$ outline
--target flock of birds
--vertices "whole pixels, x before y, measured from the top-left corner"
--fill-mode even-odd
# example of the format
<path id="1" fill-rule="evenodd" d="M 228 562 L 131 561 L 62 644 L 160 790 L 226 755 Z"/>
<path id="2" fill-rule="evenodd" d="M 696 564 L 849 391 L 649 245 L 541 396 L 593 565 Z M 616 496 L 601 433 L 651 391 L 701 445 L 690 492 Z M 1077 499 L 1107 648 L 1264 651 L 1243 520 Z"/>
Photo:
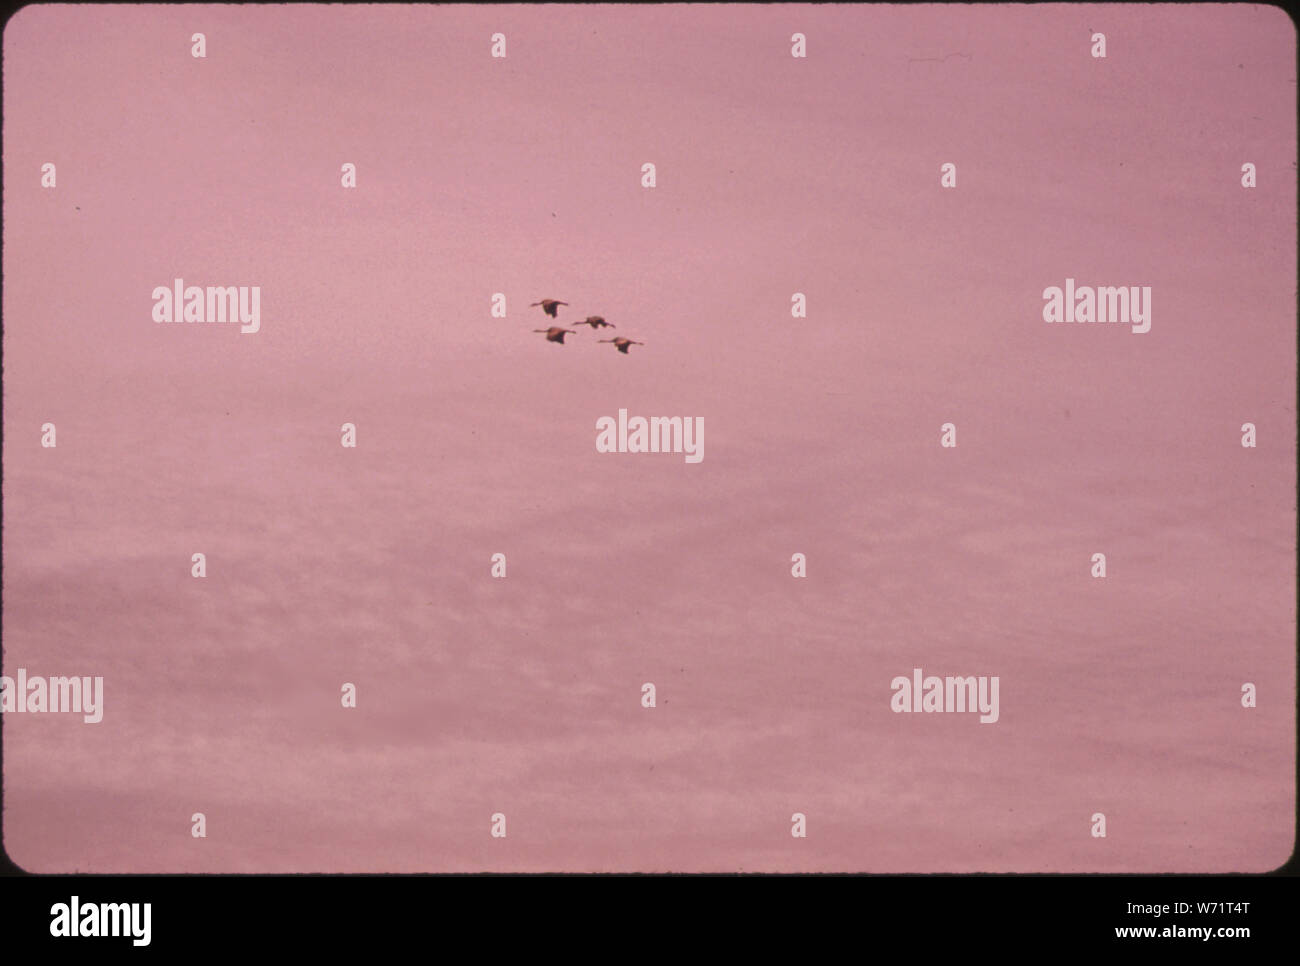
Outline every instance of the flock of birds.
<path id="1" fill-rule="evenodd" d="M 564 337 L 569 334 L 573 334 L 578 330 L 556 325 L 543 329 L 535 329 L 534 332 L 544 333 L 548 341 L 564 344 Z M 552 318 L 557 318 L 558 306 L 568 306 L 568 302 L 549 298 L 531 304 L 530 307 L 540 306 L 546 314 Z M 576 326 L 589 325 L 594 332 L 604 327 L 615 328 L 616 326 L 607 322 L 602 316 L 588 316 L 585 320 L 569 323 Z M 618 351 L 627 355 L 630 345 L 644 345 L 644 343 L 621 337 L 596 340 L 601 343 L 612 343 Z"/>

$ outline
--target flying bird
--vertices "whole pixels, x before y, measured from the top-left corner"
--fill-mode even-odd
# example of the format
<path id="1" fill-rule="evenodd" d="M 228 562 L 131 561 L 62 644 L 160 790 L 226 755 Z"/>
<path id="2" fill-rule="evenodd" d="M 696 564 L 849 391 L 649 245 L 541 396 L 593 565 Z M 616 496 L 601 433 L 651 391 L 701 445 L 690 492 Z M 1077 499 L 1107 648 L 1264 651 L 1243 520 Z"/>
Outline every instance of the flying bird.
<path id="1" fill-rule="evenodd" d="M 597 340 L 602 343 L 613 343 L 619 351 L 627 355 L 630 345 L 644 345 L 644 343 L 635 341 L 621 337 L 617 337 L 613 339 L 603 340 Z"/>
<path id="2" fill-rule="evenodd" d="M 573 334 L 575 330 L 566 329 L 559 326 L 552 326 L 546 329 L 535 329 L 534 332 L 545 333 L 547 341 L 557 342 L 564 345 L 564 336 L 568 334 Z"/>
<path id="3" fill-rule="evenodd" d="M 603 327 L 617 327 L 610 323 L 606 322 L 604 318 L 599 316 L 590 316 L 585 319 L 571 324 L 578 325 L 585 324 L 590 325 L 593 330 Z"/>
<path id="4" fill-rule="evenodd" d="M 558 306 L 563 305 L 567 306 L 569 303 L 554 299 L 544 299 L 536 303 L 532 303 L 530 307 L 541 306 L 546 314 L 553 318 L 557 317 L 557 310 Z"/>

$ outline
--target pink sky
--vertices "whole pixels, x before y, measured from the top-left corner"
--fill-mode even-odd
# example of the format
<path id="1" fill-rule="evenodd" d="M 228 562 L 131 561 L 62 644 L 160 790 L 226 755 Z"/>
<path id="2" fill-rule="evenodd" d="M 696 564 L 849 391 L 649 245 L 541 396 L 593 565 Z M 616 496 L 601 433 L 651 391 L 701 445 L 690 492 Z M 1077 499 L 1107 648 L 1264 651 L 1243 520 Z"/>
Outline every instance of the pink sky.
<path id="1" fill-rule="evenodd" d="M 1279 8 L 1259 6 L 45 6 L 23 8 L 4 29 L 4 673 L 103 675 L 105 720 L 88 726 L 76 715 L 4 715 L 4 849 L 29 871 L 1264 871 L 1291 855 L 1295 793 L 1296 165 L 1294 25 Z M 261 286 L 262 331 L 153 323 L 151 291 L 178 276 L 191 284 Z M 1152 287 L 1152 330 L 1044 324 L 1042 290 L 1065 282 Z M 936 675 L 999 675 L 1001 718 L 890 712 L 890 681 L 918 666 Z M 628 413 L 704 417 L 705 459 L 596 453 L 596 419 Z M 643 345 L 622 356 L 585 329 L 561 348 L 537 336 L 540 297 L 564 298 L 561 322 L 599 313 Z M 338 706 L 343 681 L 358 686 L 356 710 Z M 938 446 L 942 423 L 958 425 L 957 449 Z M 489 577 L 492 553 L 507 553 L 508 578 Z M 791 293 L 807 294 L 808 318 L 790 318 Z M 341 423 L 358 425 L 358 448 L 339 446 Z M 1241 683 L 1258 685 L 1258 708 L 1240 707 Z M 807 554 L 808 578 L 790 577 L 791 553 Z M 791 813 L 807 814 L 808 838 L 790 837 Z M 942 163 L 957 164 L 957 188 L 939 188 Z M 493 812 L 507 814 L 508 838 L 488 835 Z M 1088 55 L 1093 31 L 1107 34 L 1106 59 Z M 489 316 L 491 293 L 507 294 L 507 318 Z M 208 577 L 190 577 L 191 553 L 207 554 Z M 807 34 L 808 58 L 789 56 L 793 32 Z M 357 164 L 357 188 L 339 187 L 342 163 Z M 207 815 L 207 839 L 190 837 L 191 813 Z M 1096 551 L 1108 555 L 1107 579 L 1088 576 Z M 639 707 L 645 681 L 657 684 L 658 708 Z M 1238 444 L 1245 421 L 1257 424 L 1258 448 Z M 488 56 L 494 32 L 507 35 L 507 58 Z M 1240 186 L 1242 163 L 1257 165 L 1258 188 Z M 58 448 L 39 445 L 45 421 L 57 424 Z M 40 187 L 43 163 L 57 164 L 57 188 Z M 207 58 L 190 56 L 192 33 L 206 34 Z"/>

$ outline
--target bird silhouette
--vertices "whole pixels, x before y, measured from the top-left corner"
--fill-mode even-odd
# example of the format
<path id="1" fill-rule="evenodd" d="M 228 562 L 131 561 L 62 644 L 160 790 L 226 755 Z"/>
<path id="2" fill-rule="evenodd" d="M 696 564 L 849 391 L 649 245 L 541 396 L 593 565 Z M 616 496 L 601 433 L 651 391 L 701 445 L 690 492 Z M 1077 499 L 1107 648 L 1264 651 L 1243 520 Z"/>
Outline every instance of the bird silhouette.
<path id="1" fill-rule="evenodd" d="M 532 303 L 530 307 L 541 306 L 546 314 L 553 318 L 557 317 L 557 308 L 561 305 L 568 305 L 568 303 L 554 299 L 544 299 L 536 303 Z"/>
<path id="2" fill-rule="evenodd" d="M 564 336 L 568 334 L 573 334 L 575 330 L 566 329 L 559 326 L 552 326 L 546 329 L 535 329 L 534 332 L 545 333 L 547 341 L 557 342 L 564 345 Z"/>
<path id="3" fill-rule="evenodd" d="M 611 343 L 615 345 L 618 351 L 627 354 L 630 345 L 644 345 L 644 343 L 635 341 L 621 337 L 617 337 L 613 339 L 603 339 L 597 341 L 603 343 Z"/>
<path id="4" fill-rule="evenodd" d="M 604 318 L 599 316 L 590 316 L 585 319 L 571 324 L 578 325 L 585 324 L 590 325 L 593 330 L 603 327 L 617 327 L 610 323 L 606 322 Z"/>

